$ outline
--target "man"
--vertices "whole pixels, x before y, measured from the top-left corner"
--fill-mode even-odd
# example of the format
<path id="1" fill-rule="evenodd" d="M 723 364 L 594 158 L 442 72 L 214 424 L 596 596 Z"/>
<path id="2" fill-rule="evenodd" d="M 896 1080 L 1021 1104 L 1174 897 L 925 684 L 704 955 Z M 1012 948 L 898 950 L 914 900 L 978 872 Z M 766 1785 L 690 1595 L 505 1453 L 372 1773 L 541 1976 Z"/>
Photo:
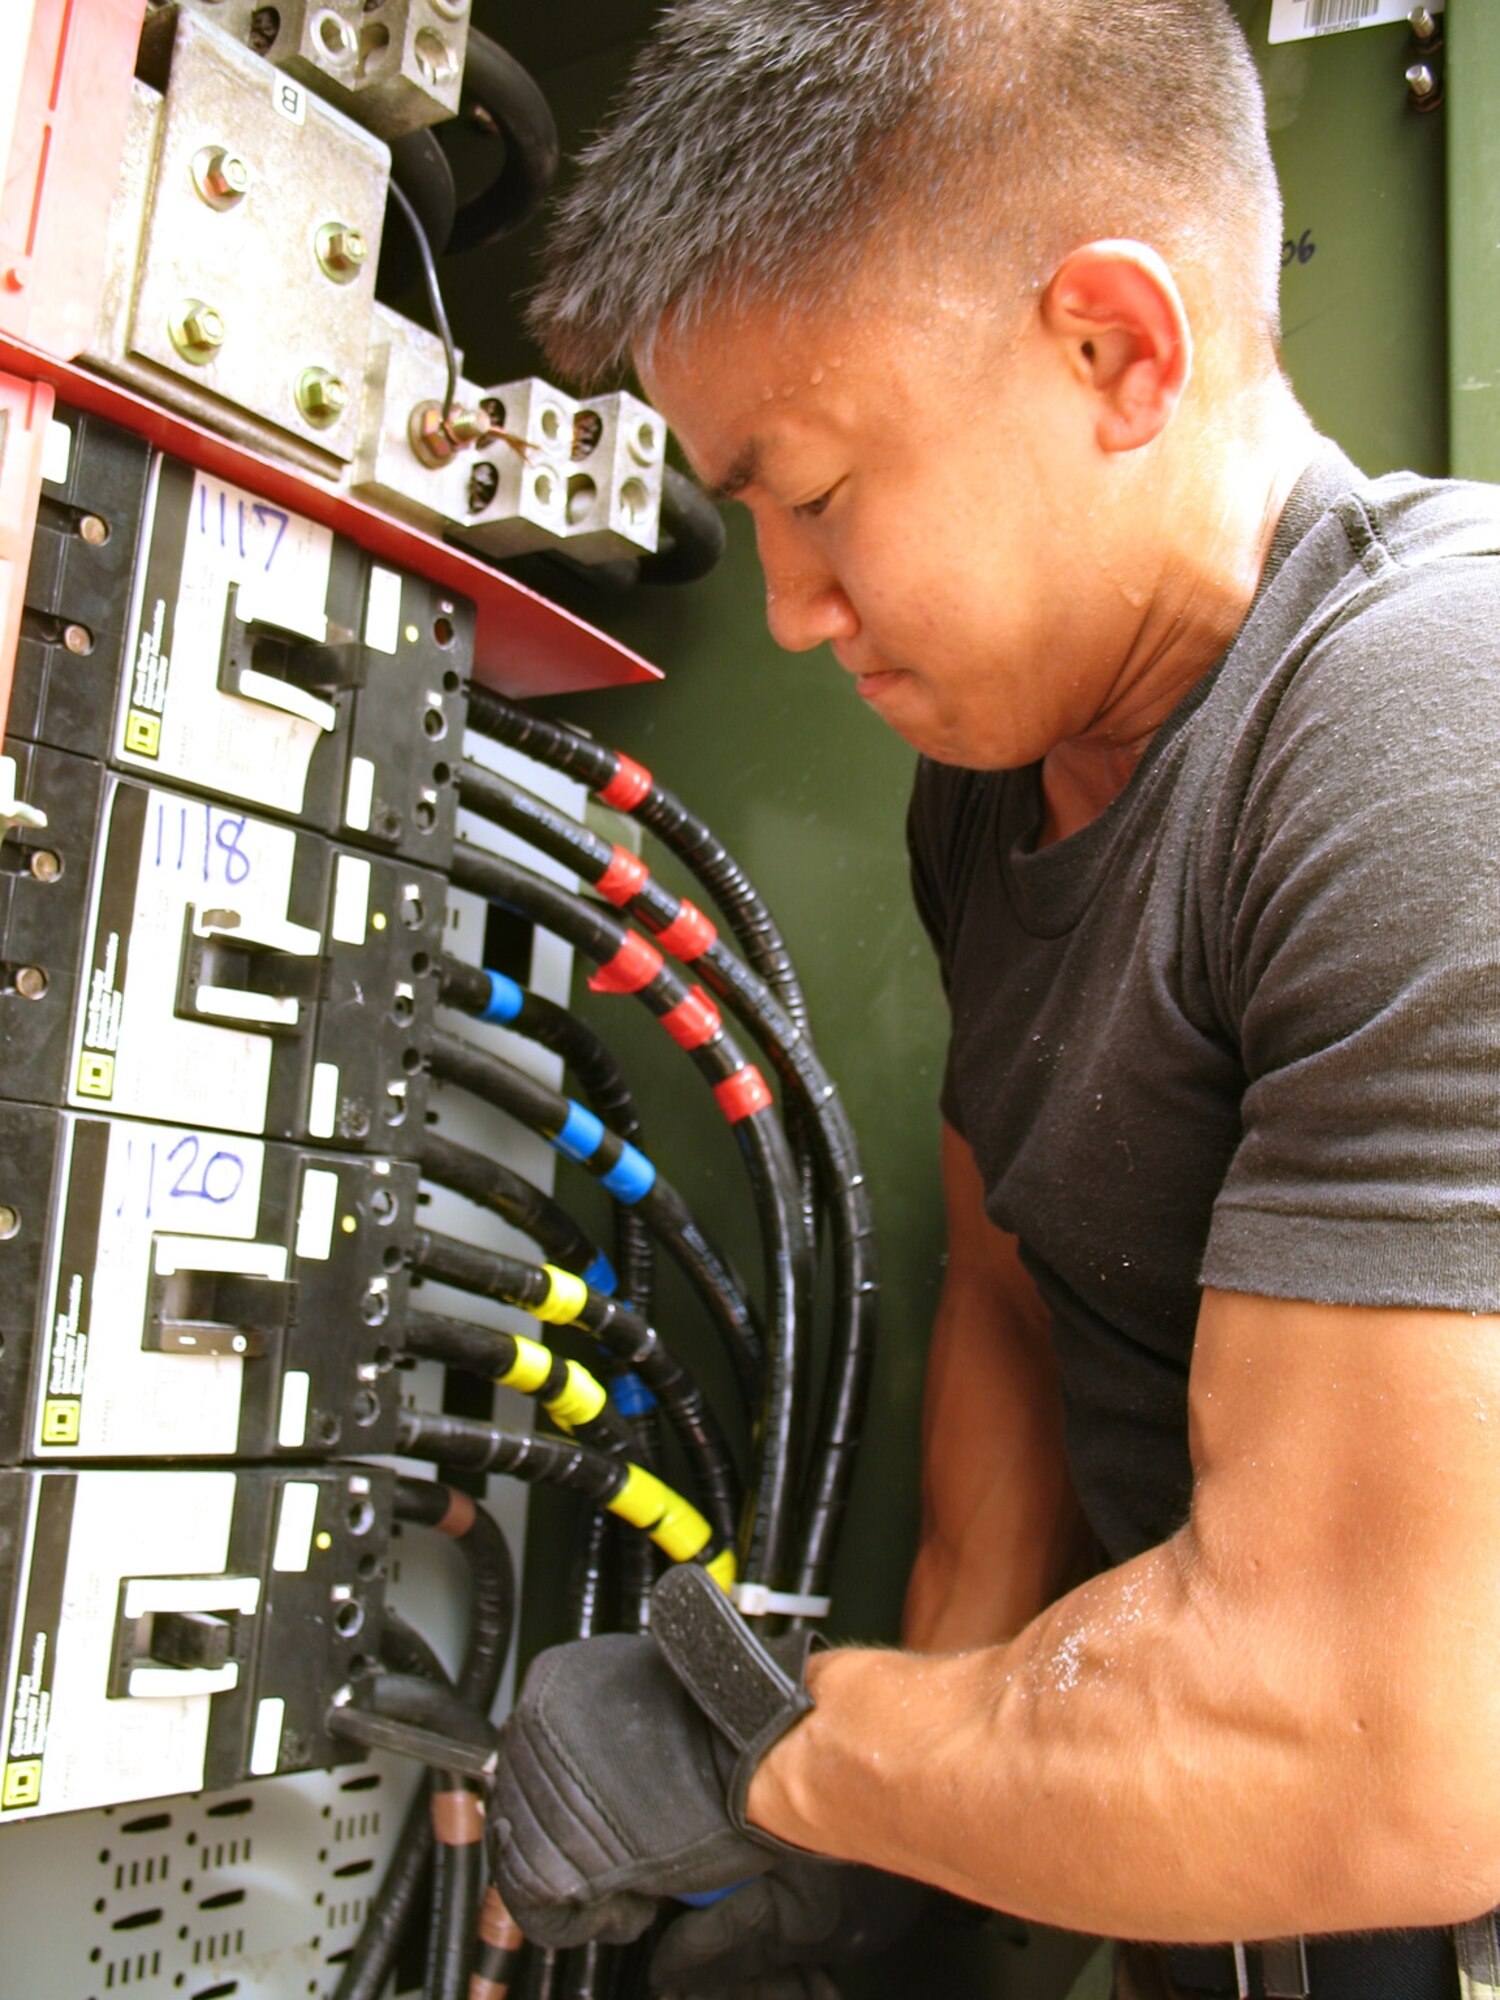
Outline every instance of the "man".
<path id="1" fill-rule="evenodd" d="M 923 754 L 911 816 L 915 882 L 953 1005 L 943 1162 L 952 1248 L 929 1368 L 924 1538 L 910 1590 L 904 1652 L 826 1651 L 761 1729 L 711 1731 L 641 1639 L 549 1655 L 512 1729 L 496 1824 L 501 1882 L 544 1936 L 627 1935 L 661 1894 L 763 1869 L 796 1885 L 801 1851 L 891 1871 L 1042 1922 L 1189 1949 L 1124 1954 L 1119 1992 L 1271 1992 L 1383 2000 L 1457 1992 L 1452 1927 L 1500 1902 L 1496 1546 L 1500 1539 L 1500 900 L 1496 891 L 1498 506 L 1488 491 L 1365 478 L 1311 430 L 1276 362 L 1280 214 L 1253 65 L 1221 0 L 689 0 L 669 11 L 564 209 L 536 321 L 559 367 L 597 373 L 628 351 L 706 485 L 753 514 L 774 638 L 794 650 L 829 644 L 860 696 Z M 569 1739 L 569 1715 L 628 1689 L 666 1775 L 621 1777 Z"/>

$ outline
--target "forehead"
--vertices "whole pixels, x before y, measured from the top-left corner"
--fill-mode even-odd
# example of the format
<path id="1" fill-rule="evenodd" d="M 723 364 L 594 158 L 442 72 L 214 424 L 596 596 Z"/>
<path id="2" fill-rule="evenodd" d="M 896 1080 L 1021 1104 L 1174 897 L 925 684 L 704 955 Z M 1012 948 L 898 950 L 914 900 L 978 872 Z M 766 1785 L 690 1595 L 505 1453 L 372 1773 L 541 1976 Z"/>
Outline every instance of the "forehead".
<path id="1" fill-rule="evenodd" d="M 701 479 L 721 497 L 732 497 L 790 456 L 845 442 L 872 429 L 935 421 L 936 405 L 975 392 L 989 369 L 994 340 L 993 302 L 926 285 L 911 289 L 867 286 L 823 311 L 752 307 L 704 317 L 685 327 L 664 324 L 650 351 L 638 357 L 641 378 L 652 401 L 662 410 Z"/>

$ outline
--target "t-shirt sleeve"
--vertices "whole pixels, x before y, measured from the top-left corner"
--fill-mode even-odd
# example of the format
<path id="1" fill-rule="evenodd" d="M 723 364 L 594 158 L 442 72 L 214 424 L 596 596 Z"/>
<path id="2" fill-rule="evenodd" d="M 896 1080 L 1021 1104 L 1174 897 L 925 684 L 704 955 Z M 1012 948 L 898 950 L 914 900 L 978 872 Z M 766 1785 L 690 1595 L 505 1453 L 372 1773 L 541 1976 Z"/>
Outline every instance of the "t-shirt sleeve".
<path id="1" fill-rule="evenodd" d="M 1500 557 L 1473 556 L 1387 570 L 1362 608 L 1321 636 L 1276 706 L 1232 810 L 1231 853 L 1213 976 L 1246 1070 L 1241 1139 L 1215 1205 L 1201 1275 L 1215 1287 L 1329 1302 L 1500 1310 Z"/>

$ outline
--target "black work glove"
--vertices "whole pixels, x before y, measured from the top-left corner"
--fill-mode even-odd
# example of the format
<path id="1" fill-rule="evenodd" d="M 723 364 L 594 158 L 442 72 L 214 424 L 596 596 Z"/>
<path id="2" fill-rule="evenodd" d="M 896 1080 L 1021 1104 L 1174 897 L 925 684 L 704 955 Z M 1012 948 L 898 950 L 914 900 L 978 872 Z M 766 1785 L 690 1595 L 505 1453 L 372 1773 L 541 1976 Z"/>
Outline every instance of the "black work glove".
<path id="1" fill-rule="evenodd" d="M 836 1991 L 814 1968 L 852 1964 L 888 1948 L 908 1931 L 937 1896 L 928 1886 L 877 1870 L 796 1853 L 779 1858 L 766 1873 L 707 1908 L 686 1913 L 669 1924 L 653 1954 L 650 1971 L 653 1992 L 678 2000 L 742 1993 L 766 2000 L 785 1992 L 788 1996 Z"/>
<path id="2" fill-rule="evenodd" d="M 743 1810 L 753 1772 L 771 1745 L 813 1705 L 802 1680 L 808 1642 L 803 1636 L 762 1646 L 704 1571 L 684 1565 L 666 1573 L 653 1593 L 649 1636 L 605 1635 L 551 1649 L 536 1660 L 502 1732 L 488 1830 L 491 1871 L 506 1905 L 527 1936 L 544 1945 L 566 1948 L 592 1939 L 619 1944 L 638 1936 L 652 1921 L 659 1898 L 721 1889 L 766 1871 L 775 1857 L 802 1853 L 749 1826 Z"/>

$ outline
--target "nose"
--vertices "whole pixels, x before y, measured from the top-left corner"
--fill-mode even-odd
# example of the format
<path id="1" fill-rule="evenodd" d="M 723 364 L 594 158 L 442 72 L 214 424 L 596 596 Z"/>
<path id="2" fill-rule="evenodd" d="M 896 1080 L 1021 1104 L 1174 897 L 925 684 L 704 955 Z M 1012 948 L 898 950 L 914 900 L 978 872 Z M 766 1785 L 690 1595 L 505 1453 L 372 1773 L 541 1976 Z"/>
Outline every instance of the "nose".
<path id="1" fill-rule="evenodd" d="M 798 532 L 796 523 L 762 519 L 757 522 L 757 547 L 766 585 L 766 617 L 771 636 L 782 649 L 801 653 L 828 641 L 852 638 L 860 626 L 855 609 L 827 557 Z"/>

